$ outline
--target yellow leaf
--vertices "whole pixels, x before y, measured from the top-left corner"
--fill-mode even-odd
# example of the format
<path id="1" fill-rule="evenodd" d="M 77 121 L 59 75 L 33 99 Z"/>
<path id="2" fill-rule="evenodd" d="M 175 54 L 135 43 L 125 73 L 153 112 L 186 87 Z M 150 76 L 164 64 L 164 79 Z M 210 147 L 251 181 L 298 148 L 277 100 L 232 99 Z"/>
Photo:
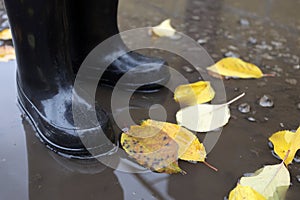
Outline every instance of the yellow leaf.
<path id="1" fill-rule="evenodd" d="M 0 62 L 6 62 L 10 60 L 14 60 L 16 58 L 15 53 L 15 51 L 13 47 L 12 46 L 8 46 L 4 45 L 5 46 L 0 46 Z"/>
<path id="2" fill-rule="evenodd" d="M 164 172 L 170 174 L 179 172 L 184 173 L 178 166 L 178 147 L 177 143 L 162 130 L 152 126 L 144 126 L 146 127 L 138 126 L 131 126 L 128 132 L 122 133 L 121 138 L 121 144 L 125 151 L 140 164 L 145 167 L 151 170 L 158 172 Z"/>
<path id="3" fill-rule="evenodd" d="M 227 124 L 230 118 L 230 112 L 229 105 L 245 95 L 245 92 L 227 103 L 223 104 L 214 105 L 206 104 L 200 104 L 192 106 L 187 107 L 180 110 L 176 113 L 176 119 L 178 124 L 187 128 L 194 131 L 201 132 L 206 132 L 214 130 L 218 128 L 222 127 Z"/>
<path id="4" fill-rule="evenodd" d="M 165 132 L 177 143 L 179 147 L 178 152 L 179 159 L 189 161 L 196 161 L 201 162 L 205 161 L 206 155 L 206 153 L 205 148 L 203 144 L 199 142 L 198 138 L 191 132 L 184 128 L 176 124 L 169 123 L 165 122 L 162 122 L 151 120 L 150 119 L 145 121 L 142 124 L 143 128 L 145 126 L 153 126 L 163 130 Z"/>
<path id="5" fill-rule="evenodd" d="M 280 131 L 273 134 L 269 139 L 273 144 L 275 153 L 282 159 L 283 159 L 285 164 L 287 165 L 290 164 L 295 156 L 296 152 L 300 149 L 300 126 L 297 131 L 295 133 L 290 131 Z M 287 152 L 288 154 L 288 156 L 286 158 Z"/>
<path id="6" fill-rule="evenodd" d="M 171 21 L 172 20 L 168 19 L 164 21 L 160 24 L 158 26 L 152 27 L 152 31 L 156 36 L 163 37 L 171 37 L 175 35 L 176 31 L 171 25 Z"/>
<path id="7" fill-rule="evenodd" d="M 275 165 L 268 165 L 256 171 L 254 175 L 249 177 L 242 177 L 239 183 L 243 186 L 249 186 L 259 193 L 263 195 L 266 199 L 279 200 L 283 200 L 285 196 L 286 192 L 289 187 L 290 183 L 290 176 L 289 172 L 283 163 Z"/>
<path id="8" fill-rule="evenodd" d="M 239 184 L 230 192 L 229 196 L 229 200 L 266 200 L 266 198 L 264 197 L 259 193 L 252 188 L 248 186 L 243 186 Z"/>
<path id="9" fill-rule="evenodd" d="M 263 77 L 263 74 L 261 70 L 255 65 L 251 63 L 246 62 L 238 58 L 228 57 L 229 58 L 224 58 L 219 61 L 215 64 L 206 69 L 214 73 L 219 74 L 223 76 L 235 77 L 244 78 L 259 78 Z"/>
<path id="10" fill-rule="evenodd" d="M 178 86 L 175 90 L 174 94 L 174 98 L 176 102 L 179 102 L 186 105 L 194 105 L 204 103 L 211 101 L 214 97 L 215 93 L 209 82 L 205 81 L 200 81 L 195 83 L 183 85 Z"/>
<path id="11" fill-rule="evenodd" d="M 12 39 L 12 35 L 10 29 L 6 28 L 8 29 L 5 29 L 1 31 L 0 32 L 0 39 L 3 40 L 11 40 Z"/>

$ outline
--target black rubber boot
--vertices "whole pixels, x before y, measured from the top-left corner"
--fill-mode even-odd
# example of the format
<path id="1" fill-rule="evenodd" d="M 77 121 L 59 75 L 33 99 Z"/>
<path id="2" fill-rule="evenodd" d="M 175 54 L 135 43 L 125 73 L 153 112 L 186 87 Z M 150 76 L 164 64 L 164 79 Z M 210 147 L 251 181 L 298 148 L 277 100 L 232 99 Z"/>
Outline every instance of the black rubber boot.
<path id="1" fill-rule="evenodd" d="M 21 0 L 5 0 L 5 4 L 11 27 L 18 65 L 17 72 L 18 99 L 21 106 L 28 116 L 37 130 L 40 137 L 50 148 L 61 153 L 67 154 L 71 154 L 75 157 L 90 157 L 90 153 L 85 146 L 82 141 L 94 141 L 94 143 L 89 143 L 89 150 L 100 154 L 104 154 L 112 149 L 113 145 L 110 142 L 96 141 L 103 136 L 101 129 L 106 133 L 108 138 L 113 140 L 113 133 L 109 131 L 109 119 L 106 113 L 96 105 L 97 114 L 99 122 L 95 126 L 82 128 L 74 124 L 74 120 L 72 110 L 72 95 L 74 79 L 71 57 L 69 50 L 69 34 L 66 0 L 45 0 L 41 1 L 31 0 L 19 1 Z M 78 96 L 75 98 L 81 98 L 82 106 L 89 111 L 91 105 L 87 104 L 87 97 Z M 86 113 L 79 113 L 76 114 L 86 118 Z M 77 93 L 83 94 L 83 90 Z"/>
<path id="2" fill-rule="evenodd" d="M 82 1 L 69 1 L 70 15 L 70 22 L 72 46 L 72 60 L 75 73 L 77 72 L 82 62 L 89 53 L 94 48 L 103 41 L 108 38 L 119 33 L 117 21 L 118 0 L 90 0 Z M 168 82 L 170 76 L 166 62 L 160 59 L 149 57 L 134 52 L 130 52 L 116 59 L 106 70 L 101 78 L 100 82 L 113 87 L 126 72 L 126 79 L 122 80 L 121 86 L 126 89 L 130 90 L 139 87 L 140 90 L 149 91 L 154 90 Z M 110 47 L 111 51 L 110 54 L 124 52 L 128 51 L 128 49 L 119 36 Z M 102 66 L 98 66 L 93 69 L 98 71 Z M 98 64 L 101 65 L 101 57 Z"/>

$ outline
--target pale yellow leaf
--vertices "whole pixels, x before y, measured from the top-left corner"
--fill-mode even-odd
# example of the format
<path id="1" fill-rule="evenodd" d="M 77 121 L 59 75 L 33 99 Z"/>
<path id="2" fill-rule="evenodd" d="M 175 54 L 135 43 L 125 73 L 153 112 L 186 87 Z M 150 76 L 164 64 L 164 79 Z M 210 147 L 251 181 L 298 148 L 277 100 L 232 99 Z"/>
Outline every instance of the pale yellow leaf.
<path id="1" fill-rule="evenodd" d="M 11 30 L 7 28 L 1 31 L 0 32 L 0 39 L 3 40 L 11 40 L 12 38 Z"/>
<path id="2" fill-rule="evenodd" d="M 280 131 L 273 134 L 269 139 L 273 144 L 275 153 L 282 159 L 283 159 L 285 164 L 287 165 L 290 164 L 295 156 L 296 152 L 300 149 L 300 126 L 297 131 L 295 133 L 290 131 Z M 286 158 L 286 156 L 288 152 L 288 156 Z"/>
<path id="3" fill-rule="evenodd" d="M 271 200 L 283 200 L 285 196 L 286 192 L 289 187 L 290 183 L 290 176 L 289 172 L 283 163 L 275 165 L 268 165 L 262 168 L 256 172 L 253 176 L 247 177 L 242 177 L 239 183 L 243 186 L 249 186 L 259 193 L 263 195 L 266 199 Z"/>
<path id="4" fill-rule="evenodd" d="M 143 122 L 141 126 L 153 126 L 163 130 L 165 132 L 177 143 L 179 147 L 178 152 L 179 159 L 189 161 L 196 161 L 201 162 L 205 161 L 206 155 L 205 147 L 204 146 L 193 133 L 182 127 L 176 124 L 174 124 L 166 122 L 162 122 L 151 120 L 150 119 Z"/>
<path id="5" fill-rule="evenodd" d="M 207 68 L 207 70 L 211 71 L 211 72 L 219 74 L 223 76 L 233 77 L 246 78 L 259 78 L 263 77 L 263 74 L 261 70 L 255 65 L 251 63 L 246 62 L 238 58 L 228 57 L 229 58 L 224 58 L 219 61 L 215 64 Z"/>
<path id="6" fill-rule="evenodd" d="M 228 123 L 230 117 L 230 113 L 229 106 L 227 106 L 245 95 L 244 92 L 243 94 L 228 102 L 228 103 L 216 105 L 206 104 L 199 104 L 194 106 L 190 106 L 182 109 L 177 112 L 176 115 L 176 119 L 178 124 L 187 128 L 194 131 L 201 132 L 206 132 L 214 130 L 218 128 L 222 127 Z"/>
<path id="7" fill-rule="evenodd" d="M 168 19 L 162 22 L 158 26 L 152 27 L 152 31 L 156 36 L 163 37 L 171 37 L 175 35 L 176 31 L 171 25 L 171 21 L 172 20 Z"/>
<path id="8" fill-rule="evenodd" d="M 193 83 L 178 86 L 175 90 L 174 95 L 174 97 L 175 101 L 187 105 L 194 105 L 204 103 L 211 101 L 214 97 L 215 93 L 209 82 L 205 81 L 201 81 Z"/>
<path id="9" fill-rule="evenodd" d="M 252 188 L 248 186 L 243 186 L 239 184 L 230 192 L 229 196 L 229 200 L 266 200 L 266 198 Z"/>

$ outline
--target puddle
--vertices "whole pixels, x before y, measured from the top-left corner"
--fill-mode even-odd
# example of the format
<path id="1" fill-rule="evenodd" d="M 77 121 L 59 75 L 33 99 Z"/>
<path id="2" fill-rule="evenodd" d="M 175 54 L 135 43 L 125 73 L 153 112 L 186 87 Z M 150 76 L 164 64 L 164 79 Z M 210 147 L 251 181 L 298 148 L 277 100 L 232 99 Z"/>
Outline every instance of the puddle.
<path id="1" fill-rule="evenodd" d="M 217 60 L 223 57 L 224 53 L 231 52 L 260 66 L 265 73 L 276 72 L 277 76 L 265 78 L 258 80 L 236 80 L 232 79 L 224 81 L 228 99 L 236 96 L 242 92 L 247 92 L 242 101 L 231 104 L 231 113 L 233 117 L 223 131 L 218 143 L 208 156 L 208 162 L 218 168 L 218 173 L 212 170 L 203 164 L 196 164 L 185 162 L 179 162 L 182 169 L 186 171 L 187 175 L 169 175 L 153 173 L 133 174 L 116 171 L 103 165 L 97 161 L 83 162 L 65 159 L 51 152 L 40 143 L 28 121 L 22 115 L 16 104 L 16 95 L 14 79 L 15 73 L 14 62 L 0 63 L 0 91 L 2 95 L 0 99 L 1 112 L 0 145 L 0 199 L 25 199 L 29 196 L 31 200 L 50 199 L 127 199 L 223 199 L 235 186 L 239 178 L 244 174 L 253 172 L 267 164 L 278 164 L 278 160 L 272 156 L 271 150 L 268 146 L 268 137 L 273 133 L 283 128 L 279 125 L 284 123 L 284 129 L 298 129 L 300 114 L 298 106 L 300 99 L 300 88 L 286 80 L 299 80 L 300 74 L 299 67 L 299 37 L 300 29 L 299 12 L 293 11 L 300 6 L 298 1 L 289 1 L 285 3 L 272 1 L 251 1 L 251 5 L 245 1 L 230 0 L 222 1 L 181 1 L 173 4 L 155 1 L 131 1 L 125 0 L 121 3 L 120 22 L 122 30 L 134 27 L 154 25 L 166 18 L 174 18 L 174 26 L 179 30 L 200 41 L 207 50 Z M 149 117 L 149 108 L 153 111 L 150 115 L 154 117 L 160 118 L 161 107 L 152 105 L 162 104 L 166 111 L 166 119 L 171 122 L 175 122 L 175 114 L 179 107 L 172 99 L 172 93 L 165 88 L 155 94 L 134 94 L 130 101 L 130 113 L 134 121 L 138 122 Z M 287 199 L 298 199 L 300 192 L 299 176 L 300 172 L 300 166 L 298 162 L 289 166 L 292 184 L 287 194 Z M 167 61 L 191 81 L 199 80 L 199 74 L 192 70 L 187 62 L 178 58 L 173 58 Z M 110 110 L 109 98 L 102 98 L 111 96 L 111 88 L 102 88 L 97 91 L 97 98 L 106 110 Z M 276 106 L 272 109 L 261 107 L 256 101 L 265 94 L 271 95 Z M 244 102 L 248 103 L 250 113 L 244 114 L 239 111 L 239 105 Z M 124 111 L 120 110 L 118 116 L 122 119 Z M 255 119 L 255 123 L 247 120 L 247 116 Z M 205 134 L 198 134 L 202 142 Z M 124 118 L 124 128 L 129 125 Z M 265 57 L 266 53 L 274 58 Z M 260 5 L 257 9 L 254 5 Z"/>

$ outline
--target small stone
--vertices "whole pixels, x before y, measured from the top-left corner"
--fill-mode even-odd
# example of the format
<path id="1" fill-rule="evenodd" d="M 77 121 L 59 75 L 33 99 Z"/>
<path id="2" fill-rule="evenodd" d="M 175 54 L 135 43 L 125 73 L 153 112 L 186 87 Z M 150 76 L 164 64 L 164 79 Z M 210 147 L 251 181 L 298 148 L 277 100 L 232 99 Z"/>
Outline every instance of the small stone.
<path id="1" fill-rule="evenodd" d="M 283 123 L 281 123 L 279 124 L 281 128 L 284 128 L 285 127 Z"/>
<path id="2" fill-rule="evenodd" d="M 257 43 L 257 39 L 253 37 L 249 37 L 248 40 L 249 43 L 253 45 Z"/>
<path id="3" fill-rule="evenodd" d="M 289 78 L 285 79 L 285 82 L 292 85 L 296 85 L 297 84 L 297 80 L 292 78 Z"/>
<path id="4" fill-rule="evenodd" d="M 269 60 L 273 60 L 275 58 L 267 53 L 264 53 L 262 56 L 262 58 Z"/>
<path id="5" fill-rule="evenodd" d="M 200 20 L 200 16 L 192 16 L 191 18 L 194 20 Z"/>
<path id="6" fill-rule="evenodd" d="M 270 119 L 268 117 L 264 117 L 264 120 L 267 121 Z"/>
<path id="7" fill-rule="evenodd" d="M 273 107 L 274 105 L 273 98 L 269 95 L 263 95 L 259 100 L 259 105 L 262 107 Z"/>
<path id="8" fill-rule="evenodd" d="M 190 73 L 191 73 L 195 70 L 187 66 L 183 66 L 182 68 L 185 72 Z"/>
<path id="9" fill-rule="evenodd" d="M 256 119 L 253 117 L 247 117 L 247 120 L 251 122 L 256 122 Z"/>
<path id="10" fill-rule="evenodd" d="M 207 43 L 208 40 L 205 38 L 201 39 L 198 39 L 197 42 L 201 45 Z"/>
<path id="11" fill-rule="evenodd" d="M 235 51 L 239 49 L 238 48 L 232 45 L 230 45 L 229 44 L 228 49 Z"/>
<path id="12" fill-rule="evenodd" d="M 225 53 L 224 56 L 227 57 L 232 57 L 239 58 L 240 56 L 240 55 L 231 51 L 229 51 Z"/>
<path id="13" fill-rule="evenodd" d="M 1 27 L 2 28 L 9 28 L 9 21 L 8 20 L 4 20 L 6 21 L 2 22 Z"/>
<path id="14" fill-rule="evenodd" d="M 297 109 L 299 109 L 300 111 L 300 103 L 297 104 Z"/>
<path id="15" fill-rule="evenodd" d="M 300 69 L 300 65 L 296 65 L 292 67 L 294 68 L 292 69 L 296 69 L 296 70 Z"/>
<path id="16" fill-rule="evenodd" d="M 281 42 L 271 41 L 271 44 L 277 48 L 281 47 L 283 44 Z"/>
<path id="17" fill-rule="evenodd" d="M 245 26 L 249 26 L 250 24 L 248 20 L 246 19 L 240 19 L 240 25 Z"/>
<path id="18" fill-rule="evenodd" d="M 242 113 L 249 113 L 251 108 L 250 109 L 250 105 L 247 103 L 243 103 L 238 106 L 238 110 Z"/>
<path id="19" fill-rule="evenodd" d="M 300 175 L 297 175 L 296 178 L 299 183 L 300 183 Z"/>

